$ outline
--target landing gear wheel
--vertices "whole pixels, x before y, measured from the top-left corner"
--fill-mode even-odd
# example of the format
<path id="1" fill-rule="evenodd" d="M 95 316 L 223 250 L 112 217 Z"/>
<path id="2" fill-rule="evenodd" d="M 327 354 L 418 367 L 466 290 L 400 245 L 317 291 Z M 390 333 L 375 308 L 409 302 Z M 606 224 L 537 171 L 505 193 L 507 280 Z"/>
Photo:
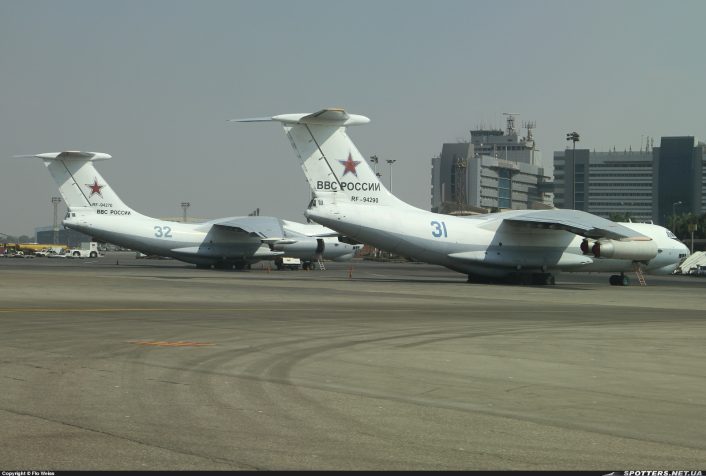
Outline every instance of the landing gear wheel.
<path id="1" fill-rule="evenodd" d="M 489 279 L 485 277 L 477 275 L 472 274 L 468 274 L 467 277 L 467 283 L 480 284 L 489 284 Z"/>
<path id="2" fill-rule="evenodd" d="M 629 284 L 629 279 L 627 276 L 623 275 L 611 275 L 609 279 L 609 283 L 614 286 L 628 286 Z"/>
<path id="3" fill-rule="evenodd" d="M 549 273 L 536 273 L 529 276 L 529 282 L 524 282 L 521 284 L 542 285 L 555 285 L 555 279 L 553 274 Z"/>

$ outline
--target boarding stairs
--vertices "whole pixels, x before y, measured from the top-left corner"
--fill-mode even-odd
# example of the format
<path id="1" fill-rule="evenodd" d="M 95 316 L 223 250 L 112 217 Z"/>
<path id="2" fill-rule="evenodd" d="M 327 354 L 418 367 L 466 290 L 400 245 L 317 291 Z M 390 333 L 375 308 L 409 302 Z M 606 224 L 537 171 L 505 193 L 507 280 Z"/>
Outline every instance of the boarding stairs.
<path id="1" fill-rule="evenodd" d="M 638 280 L 641 286 L 646 286 L 646 282 L 644 274 L 642 268 L 639 263 L 635 263 L 634 270 Z"/>

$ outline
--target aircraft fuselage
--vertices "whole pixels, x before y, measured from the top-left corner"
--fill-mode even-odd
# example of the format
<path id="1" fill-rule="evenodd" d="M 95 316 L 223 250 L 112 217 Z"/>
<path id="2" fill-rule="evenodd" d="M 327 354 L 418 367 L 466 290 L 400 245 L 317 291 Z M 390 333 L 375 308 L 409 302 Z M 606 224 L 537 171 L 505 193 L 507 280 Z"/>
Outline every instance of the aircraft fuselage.
<path id="1" fill-rule="evenodd" d="M 502 277 L 522 272 L 590 271 L 601 272 L 627 272 L 635 269 L 635 261 L 627 259 L 599 258 L 585 255 L 580 248 L 583 238 L 567 231 L 510 227 L 503 223 L 503 217 L 508 217 L 512 212 L 461 217 L 433 213 L 411 207 L 404 209 L 380 206 L 352 205 L 338 203 L 334 206 L 314 206 L 308 209 L 306 215 L 315 221 L 350 237 L 387 251 L 419 260 L 444 266 L 459 272 L 481 276 Z M 655 257 L 641 264 L 643 270 L 655 274 L 671 274 L 680 260 L 680 256 L 688 253 L 687 247 L 677 240 L 669 237 L 667 230 L 661 226 L 639 223 L 620 223 L 655 240 L 658 250 Z M 474 259 L 453 258 L 454 254 Z"/>

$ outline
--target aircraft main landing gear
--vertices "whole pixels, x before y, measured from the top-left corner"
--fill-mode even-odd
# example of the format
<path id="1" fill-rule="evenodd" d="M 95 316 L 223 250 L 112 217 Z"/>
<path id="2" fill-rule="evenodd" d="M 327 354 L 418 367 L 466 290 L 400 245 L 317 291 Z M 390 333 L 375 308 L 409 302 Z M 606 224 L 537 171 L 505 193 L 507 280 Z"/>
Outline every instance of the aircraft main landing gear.
<path id="1" fill-rule="evenodd" d="M 556 285 L 555 276 L 551 273 L 524 273 L 522 274 L 515 274 L 502 278 L 498 278 L 494 279 L 482 276 L 472 274 L 468 274 L 467 283 L 484 284 L 501 283 L 527 285 Z"/>
<path id="2" fill-rule="evenodd" d="M 610 285 L 617 286 L 628 286 L 629 284 L 629 278 L 622 273 L 619 275 L 611 275 L 609 279 L 609 281 Z"/>
<path id="3" fill-rule="evenodd" d="M 530 275 L 523 275 L 520 284 L 539 285 L 555 285 L 555 278 L 553 274 L 549 273 L 534 273 Z"/>

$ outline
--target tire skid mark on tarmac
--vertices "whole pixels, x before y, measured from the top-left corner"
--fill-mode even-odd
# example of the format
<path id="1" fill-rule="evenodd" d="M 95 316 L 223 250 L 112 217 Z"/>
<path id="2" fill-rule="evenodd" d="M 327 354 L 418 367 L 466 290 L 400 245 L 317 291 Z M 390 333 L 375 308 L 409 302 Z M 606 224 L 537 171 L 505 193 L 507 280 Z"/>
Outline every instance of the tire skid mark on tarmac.
<path id="1" fill-rule="evenodd" d="M 387 429 L 370 422 L 365 422 L 335 407 L 324 404 L 319 400 L 308 395 L 302 389 L 315 389 L 361 396 L 379 398 L 375 391 L 366 394 L 366 390 L 353 389 L 332 384 L 317 383 L 300 385 L 297 380 L 291 378 L 292 371 L 303 361 L 331 351 L 339 351 L 357 346 L 390 342 L 392 347 L 404 347 L 408 344 L 392 344 L 394 341 L 433 335 L 458 333 L 461 329 L 466 330 L 469 325 L 440 328 L 428 331 L 399 333 L 360 340 L 345 340 L 292 351 L 283 355 L 275 355 L 264 361 L 258 362 L 258 366 L 251 366 L 248 370 L 254 374 L 263 376 L 267 382 L 284 382 L 292 387 L 290 391 L 295 393 L 301 402 L 300 406 L 311 406 L 311 412 L 319 417 L 326 416 L 332 427 L 341 426 L 341 421 L 347 421 L 346 428 L 355 428 L 357 433 L 365 434 L 370 438 L 374 437 L 382 445 L 388 445 L 391 437 L 400 438 L 404 438 L 408 435 L 400 435 L 398 430 Z M 429 442 L 407 441 L 407 445 L 424 449 Z M 550 328 L 549 322 L 546 326 L 528 326 L 519 332 L 532 332 L 545 327 Z M 506 333 L 506 329 L 498 329 L 494 332 L 485 332 L 482 336 L 502 335 Z M 310 425 L 307 419 L 300 419 L 299 425 Z M 376 331 L 368 329 L 363 335 L 377 334 Z M 489 322 L 483 327 L 493 327 L 493 322 Z M 324 336 L 317 340 L 330 339 Z M 446 339 L 428 339 L 433 341 Z M 262 394 L 266 398 L 264 390 Z"/>
<path id="2" fill-rule="evenodd" d="M 372 424 L 362 422 L 354 418 L 347 412 L 332 408 L 306 395 L 300 386 L 289 377 L 290 370 L 302 360 L 325 351 L 344 348 L 373 341 L 382 341 L 401 337 L 391 336 L 372 339 L 331 343 L 332 336 L 320 335 L 301 342 L 309 345 L 303 349 L 286 350 L 285 346 L 276 346 L 286 351 L 264 355 L 252 362 L 246 364 L 245 370 L 248 374 L 260 376 L 247 386 L 238 385 L 236 390 L 239 396 L 249 402 L 249 406 L 270 409 L 264 417 L 268 419 L 266 425 L 274 433 L 279 425 L 289 428 L 311 428 L 307 433 L 314 442 L 309 444 L 322 449 L 328 456 L 344 461 L 346 457 L 338 454 L 343 444 L 350 443 L 353 435 L 365 435 L 365 445 L 371 445 L 374 441 L 376 446 L 389 445 L 390 440 L 380 433 L 380 428 Z M 218 362 L 210 361 L 217 369 L 233 360 L 225 354 Z M 370 336 L 371 330 L 367 329 L 360 333 Z M 287 382 L 285 387 L 276 384 L 281 382 Z M 223 403 L 223 397 L 213 392 Z M 322 340 L 328 343 L 321 345 Z M 321 431 L 328 428 L 332 431 Z M 262 425 L 262 416 L 259 420 Z"/>
<path id="3" fill-rule="evenodd" d="M 151 395 L 147 392 L 137 398 L 140 412 L 158 420 L 176 422 L 186 430 L 203 427 L 204 422 L 219 422 L 209 429 L 213 432 L 227 432 L 227 438 L 214 440 L 200 451 L 208 455 L 226 445 L 225 454 L 243 449 L 239 445 L 248 446 L 250 438 L 230 428 L 223 429 L 224 412 L 239 412 L 235 416 L 238 423 L 237 427 L 258 428 L 262 425 L 262 415 L 257 413 L 252 409 L 262 405 L 260 401 L 249 404 L 240 402 L 234 397 L 243 391 L 239 385 L 226 402 L 218 398 L 213 390 L 213 379 L 232 380 L 232 374 L 225 372 L 218 373 L 211 370 L 219 367 L 224 363 L 231 363 L 240 356 L 263 355 L 279 348 L 306 343 L 310 338 L 297 337 L 289 340 L 248 346 L 235 349 L 230 348 L 212 349 L 207 353 L 194 353 L 179 367 L 152 365 L 141 360 L 132 360 L 125 372 L 132 379 L 131 387 L 141 388 L 146 369 L 151 368 L 165 371 L 159 378 L 179 381 L 184 379 L 184 373 L 190 374 L 189 387 L 170 392 L 168 404 L 154 407 Z M 271 448 L 254 448 L 257 454 L 264 452 L 271 453 Z M 206 400 L 215 404 L 193 404 L 194 399 L 200 402 Z M 175 440 L 174 445 L 181 446 L 189 442 Z M 257 460 L 257 456 L 244 457 L 247 461 Z M 141 348 L 141 354 L 151 351 L 147 348 Z M 277 432 L 272 432 L 272 438 L 278 437 Z"/>
<path id="4" fill-rule="evenodd" d="M 286 411 L 275 403 L 281 391 L 274 395 L 267 388 L 270 383 L 288 382 L 286 399 L 289 406 L 295 405 L 311 408 L 317 419 L 321 418 L 324 412 L 329 412 L 328 420 L 339 426 L 341 421 L 352 420 L 348 414 L 323 407 L 317 402 L 304 395 L 290 380 L 277 366 L 295 364 L 286 362 L 291 361 L 292 351 L 281 352 L 281 350 L 302 344 L 311 344 L 304 349 L 295 351 L 300 354 L 298 361 L 312 355 L 332 349 L 394 339 L 407 338 L 411 335 L 422 336 L 438 333 L 436 330 L 399 335 L 369 338 L 372 332 L 369 327 L 357 334 L 367 338 L 340 343 L 331 344 L 331 336 L 327 335 L 271 343 L 237 350 L 235 357 L 233 351 L 224 349 L 216 353 L 211 352 L 198 358 L 198 365 L 193 365 L 197 362 L 193 360 L 189 371 L 196 371 L 196 366 L 207 372 L 202 381 L 211 388 L 210 397 L 218 408 L 233 409 L 233 400 L 241 397 L 249 403 L 237 405 L 241 407 L 258 408 L 267 402 L 276 408 Z M 210 384 L 215 374 L 230 379 L 234 378 L 232 372 L 216 372 L 219 368 L 237 361 L 237 357 L 257 356 L 262 357 L 246 365 L 247 373 L 260 376 L 251 380 L 255 385 L 246 386 L 239 385 L 225 397 Z M 242 413 L 240 417 L 254 424 L 262 424 L 267 415 L 257 415 L 253 413 Z M 307 419 L 301 417 L 298 413 L 292 416 L 291 411 L 286 413 L 291 421 L 295 421 L 298 427 L 307 426 Z M 353 421 L 359 427 L 364 427 L 357 432 L 369 435 L 380 429 L 371 425 L 364 425 L 360 422 Z M 310 347 L 323 340 L 329 343 L 323 346 Z M 293 402 L 293 391 L 301 402 Z M 381 442 L 386 442 L 385 438 L 375 437 Z M 269 421 L 269 426 L 281 424 Z M 271 429 L 272 434 L 279 433 Z"/>
<path id="5" fill-rule="evenodd" d="M 534 418 L 501 410 L 488 411 L 485 407 L 479 409 L 460 402 L 452 402 L 430 399 L 389 394 L 340 385 L 301 381 L 291 378 L 292 370 L 304 359 L 333 350 L 339 350 L 358 345 L 414 337 L 427 336 L 454 332 L 450 327 L 431 331 L 402 334 L 391 336 L 379 336 L 373 339 L 347 341 L 335 343 L 330 342 L 331 336 L 319 336 L 295 339 L 287 342 L 277 342 L 236 350 L 239 354 L 266 353 L 269 358 L 255 361 L 243 374 L 224 372 L 214 372 L 213 368 L 217 369 L 233 361 L 233 350 L 223 349 L 219 358 L 213 354 L 203 354 L 195 357 L 196 362 L 200 361 L 199 368 L 211 363 L 211 370 L 204 372 L 202 367 L 198 372 L 204 375 L 219 375 L 223 377 L 249 379 L 260 384 L 264 382 L 287 385 L 302 393 L 298 388 L 307 388 L 405 402 L 418 405 L 484 413 L 504 417 L 567 428 L 571 428 L 626 438 L 632 437 L 621 432 L 607 432 L 603 429 L 592 429 L 580 424 L 566 424 L 565 420 L 555 421 L 551 418 L 542 417 Z M 276 352 L 270 355 L 267 351 L 297 344 L 314 344 L 323 339 L 329 339 L 329 344 L 310 347 L 290 353 Z M 526 332 L 539 331 L 543 329 L 552 329 L 553 322 L 547 322 L 545 326 L 534 326 L 526 328 Z M 171 369 L 177 372 L 197 372 L 196 369 L 162 366 L 162 368 Z M 320 405 L 320 401 L 301 395 L 305 405 L 311 399 L 310 406 Z M 669 444 L 668 442 L 640 437 L 633 437 L 640 441 L 650 441 L 662 444 Z M 616 323 L 635 324 L 633 320 L 615 320 Z M 592 320 L 579 323 L 584 325 L 600 325 Z M 332 414 L 328 418 L 334 419 L 336 410 L 328 409 Z M 266 398 L 272 398 L 263 389 L 261 393 Z M 505 333 L 508 329 L 501 329 L 497 334 Z M 343 414 L 346 419 L 352 419 L 351 415 Z M 671 322 L 661 318 L 658 322 Z M 683 447 L 700 448 L 691 446 L 675 445 Z M 373 330 L 368 330 L 365 334 L 371 334 Z M 137 361 L 141 366 L 146 362 Z M 571 321 L 572 327 L 578 323 Z M 332 313 L 338 310 L 327 310 Z"/>
<path id="6" fill-rule="evenodd" d="M 9 408 L 0 408 L 0 410 L 14 415 L 38 419 L 47 422 L 69 427 L 80 430 L 122 440 L 139 445 L 148 447 L 155 448 L 174 453 L 206 459 L 214 462 L 226 464 L 235 464 L 255 470 L 259 470 L 263 469 L 237 461 L 224 458 L 205 457 L 205 456 L 195 453 L 162 446 L 126 436 L 77 424 L 46 417 L 42 415 L 19 411 Z"/>
<path id="7" fill-rule="evenodd" d="M 319 419 L 315 423 L 319 426 L 324 415 L 330 427 L 341 427 L 341 421 L 348 421 L 346 428 L 356 427 L 355 433 L 364 434 L 369 438 L 375 434 L 380 434 L 381 429 L 373 424 L 363 422 L 347 413 L 321 404 L 321 402 L 308 396 L 300 388 L 313 388 L 330 391 L 334 388 L 329 385 L 300 385 L 290 378 L 291 371 L 302 360 L 333 350 L 339 350 L 359 345 L 437 334 L 441 332 L 453 332 L 449 328 L 438 330 L 381 336 L 369 339 L 372 332 L 369 328 L 359 334 L 369 338 L 331 343 L 331 336 L 324 335 L 301 340 L 297 343 L 314 343 L 325 339 L 326 344 L 291 351 L 268 354 L 247 366 L 246 372 L 257 385 L 248 387 L 237 386 L 242 396 L 253 402 L 253 406 L 267 402 L 285 412 L 287 410 L 275 402 L 279 398 L 285 398 L 287 405 L 306 408 Z M 226 364 L 233 362 L 233 355 L 226 350 L 218 353 L 220 357 L 212 354 L 201 362 L 201 367 L 209 362 L 209 374 Z M 267 390 L 272 383 L 287 385 L 287 396 L 282 397 Z M 300 417 L 299 413 L 293 415 L 289 413 L 298 426 L 312 426 L 307 418 Z M 374 437 L 380 444 L 388 444 L 388 437 L 383 435 Z M 267 346 L 279 349 L 289 346 L 284 343 L 275 343 Z M 356 392 L 342 392 L 349 394 L 359 394 Z M 340 392 L 340 388 L 332 391 Z M 237 375 L 242 378 L 243 373 Z M 422 447 L 419 443 L 413 444 Z M 224 403 L 221 398 L 220 405 Z M 293 401 L 295 394 L 297 399 Z M 232 377 L 232 373 L 227 374 Z"/>
<path id="8" fill-rule="evenodd" d="M 691 444 L 676 443 L 646 436 L 642 433 L 628 429 L 620 431 L 613 431 L 588 423 L 578 423 L 552 417 L 535 416 L 511 410 L 490 409 L 485 405 L 398 394 L 343 385 L 296 379 L 290 377 L 293 368 L 302 360 L 333 350 L 339 350 L 355 346 L 431 334 L 440 332 L 436 330 L 426 332 L 379 337 L 363 340 L 352 340 L 330 343 L 331 336 L 321 336 L 300 340 L 300 342 L 327 340 L 326 344 L 285 353 L 276 353 L 250 364 L 243 372 L 217 371 L 212 364 L 209 370 L 186 369 L 160 365 L 161 367 L 245 380 L 257 383 L 261 388 L 263 384 L 275 384 L 288 386 L 289 391 L 295 391 L 303 402 L 321 409 L 320 402 L 304 395 L 300 389 L 310 389 L 405 403 L 416 405 L 483 414 L 543 425 L 595 433 L 610 436 L 698 450 L 703 450 L 703 447 Z M 232 357 L 225 348 L 221 353 L 221 357 L 205 357 L 200 366 L 209 361 L 217 368 L 232 361 Z M 351 416 L 335 409 L 323 407 L 331 414 L 330 418 L 340 422 L 340 418 L 351 420 Z M 254 396 L 255 400 L 270 399 L 266 390 L 262 389 Z M 266 345 L 268 347 L 282 348 L 286 344 L 279 342 Z M 239 353 L 258 352 L 256 346 Z M 364 423 L 354 420 L 355 425 L 365 425 Z M 607 391 L 607 395 L 617 395 Z M 539 329 L 533 327 L 530 331 Z"/>
<path id="9" fill-rule="evenodd" d="M 133 393 L 134 401 L 139 415 L 147 416 L 145 426 L 150 438 L 164 438 L 165 434 L 153 435 L 152 429 L 157 428 L 157 434 L 163 431 L 163 422 L 167 422 L 175 428 L 169 437 L 169 442 L 165 446 L 181 451 L 185 447 L 195 454 L 207 459 L 220 459 L 219 454 L 238 454 L 238 448 L 233 448 L 231 440 L 232 434 L 228 433 L 228 438 L 217 438 L 217 434 L 224 429 L 213 427 L 213 422 L 223 422 L 223 414 L 214 414 L 211 419 L 204 420 L 203 413 L 211 411 L 210 406 L 202 404 L 200 399 L 204 396 L 205 381 L 213 377 L 207 373 L 193 371 L 203 360 L 210 360 L 213 349 L 207 354 L 201 353 L 188 354 L 188 358 L 182 366 L 176 367 L 149 364 L 141 359 L 151 356 L 154 349 L 144 347 L 139 349 L 138 355 L 142 358 L 126 360 L 123 375 L 130 388 L 136 389 Z M 159 379 L 183 383 L 185 372 L 196 377 L 187 383 L 161 393 L 162 399 L 156 406 L 153 393 L 143 384 L 147 381 L 154 381 L 154 369 L 163 372 L 158 375 Z M 253 458 L 241 453 L 241 458 L 249 462 L 237 460 L 236 463 L 258 470 L 269 469 L 251 462 Z M 249 348 L 216 350 L 216 354 L 226 353 L 230 355 L 250 352 Z M 200 430 L 210 422 L 208 430 L 193 442 L 191 436 L 196 430 Z M 178 339 L 180 334 L 174 334 L 170 338 Z M 225 450 L 219 452 L 221 446 L 228 446 Z"/>

